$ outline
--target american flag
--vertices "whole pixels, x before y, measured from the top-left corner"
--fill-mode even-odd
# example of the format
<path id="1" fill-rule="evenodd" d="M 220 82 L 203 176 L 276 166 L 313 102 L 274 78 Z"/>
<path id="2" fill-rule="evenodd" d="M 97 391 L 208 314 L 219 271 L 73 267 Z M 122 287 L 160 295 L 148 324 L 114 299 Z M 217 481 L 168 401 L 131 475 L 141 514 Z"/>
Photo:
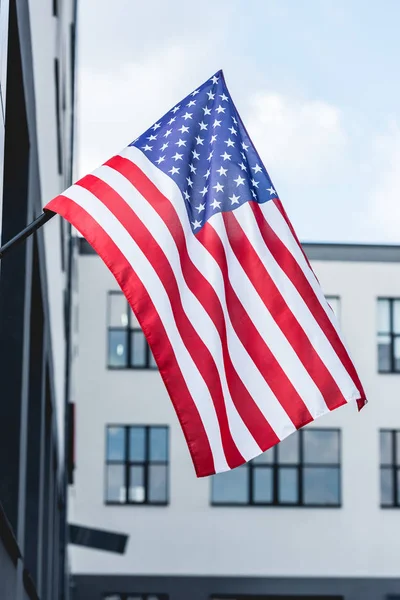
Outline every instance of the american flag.
<path id="1" fill-rule="evenodd" d="M 198 477 L 233 469 L 257 456 L 314 419 L 348 402 L 356 400 L 360 409 L 367 399 L 340 334 L 336 319 L 304 254 L 268 174 L 238 114 L 221 70 L 178 104 L 125 149 L 49 203 L 46 208 L 60 214 L 81 232 L 111 270 L 135 313 L 147 339 L 183 429 Z"/>

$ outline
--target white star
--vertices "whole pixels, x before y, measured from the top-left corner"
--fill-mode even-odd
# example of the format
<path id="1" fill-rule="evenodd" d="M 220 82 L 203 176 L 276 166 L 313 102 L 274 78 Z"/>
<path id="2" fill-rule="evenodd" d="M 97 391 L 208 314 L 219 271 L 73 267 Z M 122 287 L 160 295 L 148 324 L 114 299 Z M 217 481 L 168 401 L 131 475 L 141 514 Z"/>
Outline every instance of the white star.
<path id="1" fill-rule="evenodd" d="M 147 140 L 152 141 L 158 140 L 157 139 L 157 135 L 149 135 L 151 136 L 147 137 Z"/>
<path id="2" fill-rule="evenodd" d="M 252 167 L 252 171 L 253 169 L 256 175 L 258 172 L 262 172 L 262 169 L 257 163 L 255 167 Z"/>
<path id="3" fill-rule="evenodd" d="M 241 155 L 244 161 L 245 159 L 246 161 L 246 156 L 243 151 L 242 153 L 241 151 Z"/>
<path id="4" fill-rule="evenodd" d="M 216 110 L 216 111 L 218 114 L 222 113 L 220 112 L 225 113 L 226 108 L 225 108 L 220 105 L 219 105 Z"/>
<path id="5" fill-rule="evenodd" d="M 161 124 L 159 123 L 155 123 L 152 128 L 154 131 L 161 127 Z"/>
<path id="6" fill-rule="evenodd" d="M 196 144 L 199 145 L 203 145 L 204 139 L 202 138 L 199 137 L 201 136 L 198 136 L 194 139 L 196 139 Z"/>
<path id="7" fill-rule="evenodd" d="M 215 128 L 219 126 L 221 126 L 221 121 L 218 121 L 216 118 L 213 124 L 213 128 Z"/>
<path id="8" fill-rule="evenodd" d="M 256 193 L 252 188 L 251 192 L 254 198 L 257 199 L 257 194 Z"/>
<path id="9" fill-rule="evenodd" d="M 235 146 L 235 142 L 229 138 L 229 139 L 224 142 L 227 144 L 227 147 L 233 147 Z"/>
<path id="10" fill-rule="evenodd" d="M 242 144 L 242 148 L 246 151 L 248 150 L 249 146 L 247 145 L 243 142 Z"/>
<path id="11" fill-rule="evenodd" d="M 236 130 L 233 126 L 230 128 L 229 129 L 233 135 L 237 135 L 237 131 Z"/>
<path id="12" fill-rule="evenodd" d="M 172 111 L 175 115 L 176 113 L 180 108 L 180 104 L 178 107 L 177 105 L 174 109 L 172 109 L 171 113 Z"/>
<path id="13" fill-rule="evenodd" d="M 240 196 L 236 196 L 234 193 L 230 198 L 229 196 L 229 200 L 231 200 L 231 205 L 238 204 L 239 204 L 239 202 Z"/>
<path id="14" fill-rule="evenodd" d="M 196 174 L 197 167 L 196 169 L 196 166 L 195 168 L 193 164 L 189 164 L 190 171 L 191 173 L 195 173 Z"/>
<path id="15" fill-rule="evenodd" d="M 193 97 L 198 94 L 199 94 L 200 90 L 196 90 L 191 94 L 192 96 Z"/>
<path id="16" fill-rule="evenodd" d="M 221 154 L 221 159 L 222 157 L 225 162 L 225 160 L 229 160 L 231 159 L 231 155 L 227 154 L 226 150 L 222 156 Z"/>
<path id="17" fill-rule="evenodd" d="M 186 112 L 184 116 L 183 114 L 183 117 L 185 120 L 190 119 L 192 119 L 192 114 L 194 113 L 190 113 Z"/>
<path id="18" fill-rule="evenodd" d="M 210 144 L 216 141 L 217 139 L 217 135 L 212 135 L 210 142 Z"/>
<path id="19" fill-rule="evenodd" d="M 253 178 L 251 181 L 251 182 L 253 186 L 254 187 L 258 188 L 259 184 L 260 183 Z"/>
<path id="20" fill-rule="evenodd" d="M 170 142 L 167 142 L 163 144 L 161 148 L 161 152 L 162 152 L 168 147 L 169 143 Z"/>
<path id="21" fill-rule="evenodd" d="M 165 156 L 160 156 L 158 160 L 155 161 L 159 164 L 161 164 L 164 160 L 165 162 Z"/>
<path id="22" fill-rule="evenodd" d="M 215 198 L 212 203 L 211 204 L 211 205 L 214 209 L 219 208 L 220 208 L 221 202 L 216 200 Z"/>
<path id="23" fill-rule="evenodd" d="M 186 191 L 183 192 L 183 193 L 186 200 L 189 200 L 190 198 L 190 196 L 188 192 Z"/>
<path id="24" fill-rule="evenodd" d="M 221 166 L 217 171 L 221 177 L 222 175 L 226 176 L 227 172 L 229 171 Z"/>
<path id="25" fill-rule="evenodd" d="M 214 75 L 211 79 L 212 83 L 215 85 L 217 82 L 218 84 L 219 79 L 220 78 Z"/>
<path id="26" fill-rule="evenodd" d="M 213 156 L 213 151 L 211 151 L 207 160 L 210 162 Z"/>
<path id="27" fill-rule="evenodd" d="M 203 198 L 205 198 L 203 197 L 207 194 L 208 190 L 208 186 L 204 186 L 203 190 L 199 192 L 201 193 L 199 194 L 202 194 Z"/>
<path id="28" fill-rule="evenodd" d="M 145 151 L 150 151 L 152 150 L 152 146 L 150 146 L 147 144 L 143 147 L 141 148 Z"/>
<path id="29" fill-rule="evenodd" d="M 209 107 L 204 107 L 203 109 L 204 113 L 204 117 L 205 116 L 211 115 L 211 109 L 207 108 Z"/>
<path id="30" fill-rule="evenodd" d="M 232 115 L 232 119 L 235 125 L 239 124 L 238 123 L 235 117 L 233 116 Z"/>
<path id="31" fill-rule="evenodd" d="M 240 185 L 244 185 L 244 181 L 246 180 L 239 175 L 237 178 L 237 179 L 234 180 L 238 188 Z"/>
<path id="32" fill-rule="evenodd" d="M 172 157 L 175 161 L 180 160 L 182 160 L 183 154 L 180 154 L 176 152 L 174 156 Z"/>
<path id="33" fill-rule="evenodd" d="M 176 117 L 172 117 L 168 123 L 168 125 L 171 125 L 174 121 L 175 123 Z"/>
<path id="34" fill-rule="evenodd" d="M 193 222 L 192 223 L 192 224 L 195 230 L 196 229 L 198 228 L 201 227 L 201 222 L 200 222 L 196 220 Z"/>
<path id="35" fill-rule="evenodd" d="M 193 182 L 190 178 L 189 176 L 188 178 L 186 178 L 189 187 L 193 187 Z"/>
<path id="36" fill-rule="evenodd" d="M 192 151 L 193 159 L 197 159 L 197 161 L 200 157 L 200 154 L 198 153 L 194 150 Z"/>
<path id="37" fill-rule="evenodd" d="M 214 94 L 210 91 L 208 92 L 207 93 L 209 100 L 214 100 L 215 96 L 215 94 Z"/>
<path id="38" fill-rule="evenodd" d="M 196 100 L 191 100 L 187 105 L 187 107 L 190 107 L 195 105 L 196 104 Z"/>
<path id="39" fill-rule="evenodd" d="M 224 101 L 228 101 L 228 98 L 224 93 L 221 95 L 220 96 L 223 102 Z"/>
<path id="40" fill-rule="evenodd" d="M 164 135 L 165 139 L 167 137 L 172 133 L 172 129 L 169 129 L 169 131 L 168 129 Z"/>
<path id="41" fill-rule="evenodd" d="M 172 174 L 172 175 L 177 174 L 179 174 L 179 168 L 177 168 L 173 166 L 168 172 Z"/>
<path id="42" fill-rule="evenodd" d="M 200 129 L 201 130 L 207 130 L 208 126 L 207 124 L 202 121 L 202 122 L 199 123 Z"/>
<path id="43" fill-rule="evenodd" d="M 238 165 L 240 166 L 242 170 L 247 171 L 247 167 L 246 166 L 243 162 Z"/>
<path id="44" fill-rule="evenodd" d="M 271 188 L 267 188 L 267 191 L 271 192 L 270 193 L 270 195 L 277 195 L 276 192 L 272 186 Z"/>
<path id="45" fill-rule="evenodd" d="M 208 169 L 206 173 L 203 177 L 207 178 L 206 179 L 206 181 L 209 177 L 211 173 L 210 169 Z"/>
<path id="46" fill-rule="evenodd" d="M 184 133 L 188 133 L 189 131 L 189 127 L 188 127 L 184 125 L 182 125 L 182 126 L 179 130 L 182 134 Z"/>
<path id="47" fill-rule="evenodd" d="M 177 142 L 174 144 L 179 146 L 177 147 L 186 146 L 187 141 L 185 140 L 179 139 L 178 142 Z"/>
<path id="48" fill-rule="evenodd" d="M 201 204 L 200 202 L 199 206 L 196 207 L 197 211 L 198 209 L 199 214 L 203 211 L 205 210 L 205 204 Z"/>
<path id="49" fill-rule="evenodd" d="M 220 191 L 222 192 L 224 188 L 223 184 L 222 186 L 218 181 L 217 184 L 212 188 L 216 190 L 216 192 L 220 192 Z"/>

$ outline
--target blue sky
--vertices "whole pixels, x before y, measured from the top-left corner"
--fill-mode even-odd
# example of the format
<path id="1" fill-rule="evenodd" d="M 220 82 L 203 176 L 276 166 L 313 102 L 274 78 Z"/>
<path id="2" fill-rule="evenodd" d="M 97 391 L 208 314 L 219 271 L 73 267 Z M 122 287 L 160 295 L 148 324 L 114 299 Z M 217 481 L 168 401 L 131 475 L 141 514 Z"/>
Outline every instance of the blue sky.
<path id="1" fill-rule="evenodd" d="M 368 2 L 356 0 L 207 0 L 192 3 L 182 0 L 150 0 L 145 4 L 126 0 L 86 0 L 79 4 L 78 154 L 77 177 L 92 170 L 135 138 L 179 100 L 219 69 L 223 68 L 230 91 L 285 207 L 301 239 L 307 241 L 334 241 L 400 243 L 400 83 L 397 75 L 400 52 L 400 3 L 395 0 Z"/>

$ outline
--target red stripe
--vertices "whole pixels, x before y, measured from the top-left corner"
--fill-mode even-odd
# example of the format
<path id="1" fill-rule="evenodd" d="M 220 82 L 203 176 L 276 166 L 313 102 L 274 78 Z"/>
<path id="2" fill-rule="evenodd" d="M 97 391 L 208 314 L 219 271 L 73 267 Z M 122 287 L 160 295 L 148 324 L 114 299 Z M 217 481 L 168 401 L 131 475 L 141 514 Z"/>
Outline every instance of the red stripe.
<path id="1" fill-rule="evenodd" d="M 254 363 L 292 421 L 297 429 L 314 420 L 307 407 L 282 368 L 266 344 L 255 326 L 251 320 L 233 289 L 229 279 L 225 250 L 221 240 L 213 228 L 207 223 L 196 236 L 213 257 L 219 266 L 223 277 L 225 293 L 229 315 L 233 326 L 240 340 Z"/>
<path id="2" fill-rule="evenodd" d="M 287 339 L 305 368 L 322 394 L 327 405 L 330 410 L 342 405 L 346 402 L 335 380 L 326 366 L 321 359 L 298 321 L 290 309 L 267 269 L 259 257 L 236 218 L 233 212 L 225 212 L 223 217 L 229 241 L 233 251 L 264 304 Z"/>
<path id="3" fill-rule="evenodd" d="M 45 207 L 58 213 L 70 222 L 88 241 L 110 269 L 128 300 L 148 340 L 152 351 L 182 427 L 193 461 L 197 476 L 207 476 L 215 473 L 213 458 L 209 442 L 196 406 L 177 362 L 175 355 L 162 322 L 148 293 L 137 275 L 114 242 L 90 215 L 83 209 L 71 200 L 63 196 L 58 196 Z"/>
<path id="4" fill-rule="evenodd" d="M 196 267 L 190 259 L 182 226 L 174 208 L 147 176 L 134 164 L 130 161 L 121 157 L 115 157 L 106 164 L 126 177 L 157 212 L 166 224 L 176 244 L 179 254 L 183 275 L 186 283 L 212 319 L 221 339 L 224 364 L 228 386 L 235 406 L 240 416 L 260 447 L 264 451 L 280 441 L 244 385 L 233 366 L 228 350 L 225 320 L 220 302 L 216 293 L 209 282 Z M 228 461 L 231 467 L 236 466 L 245 462 L 243 458 L 232 455 L 232 464 Z"/>
<path id="5" fill-rule="evenodd" d="M 365 405 L 366 396 L 353 363 L 350 358 L 347 351 L 331 321 L 322 306 L 312 287 L 299 264 L 294 257 L 269 224 L 262 211 L 257 203 L 251 202 L 250 204 L 259 227 L 262 236 L 265 242 L 275 259 L 290 279 L 301 296 L 329 341 L 340 360 L 360 393 L 361 398 L 358 402 L 359 408 Z M 279 201 L 279 205 L 275 203 L 283 216 L 292 234 L 293 230 L 283 210 L 281 203 Z M 297 239 L 295 238 L 303 253 L 305 255 Z"/>

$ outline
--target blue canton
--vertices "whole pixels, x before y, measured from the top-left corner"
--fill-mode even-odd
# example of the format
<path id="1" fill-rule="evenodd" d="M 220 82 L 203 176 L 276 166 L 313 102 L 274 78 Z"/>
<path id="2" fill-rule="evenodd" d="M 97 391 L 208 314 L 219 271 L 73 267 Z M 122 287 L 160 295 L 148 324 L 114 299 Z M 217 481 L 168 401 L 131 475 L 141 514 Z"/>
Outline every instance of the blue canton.
<path id="1" fill-rule="evenodd" d="M 149 160 L 174 180 L 182 192 L 193 231 L 198 232 L 211 216 L 219 212 L 232 210 L 251 200 L 261 203 L 277 198 L 277 194 L 237 112 L 226 86 L 222 71 L 218 71 L 214 76 L 193 92 L 131 144 L 143 151 Z"/>

